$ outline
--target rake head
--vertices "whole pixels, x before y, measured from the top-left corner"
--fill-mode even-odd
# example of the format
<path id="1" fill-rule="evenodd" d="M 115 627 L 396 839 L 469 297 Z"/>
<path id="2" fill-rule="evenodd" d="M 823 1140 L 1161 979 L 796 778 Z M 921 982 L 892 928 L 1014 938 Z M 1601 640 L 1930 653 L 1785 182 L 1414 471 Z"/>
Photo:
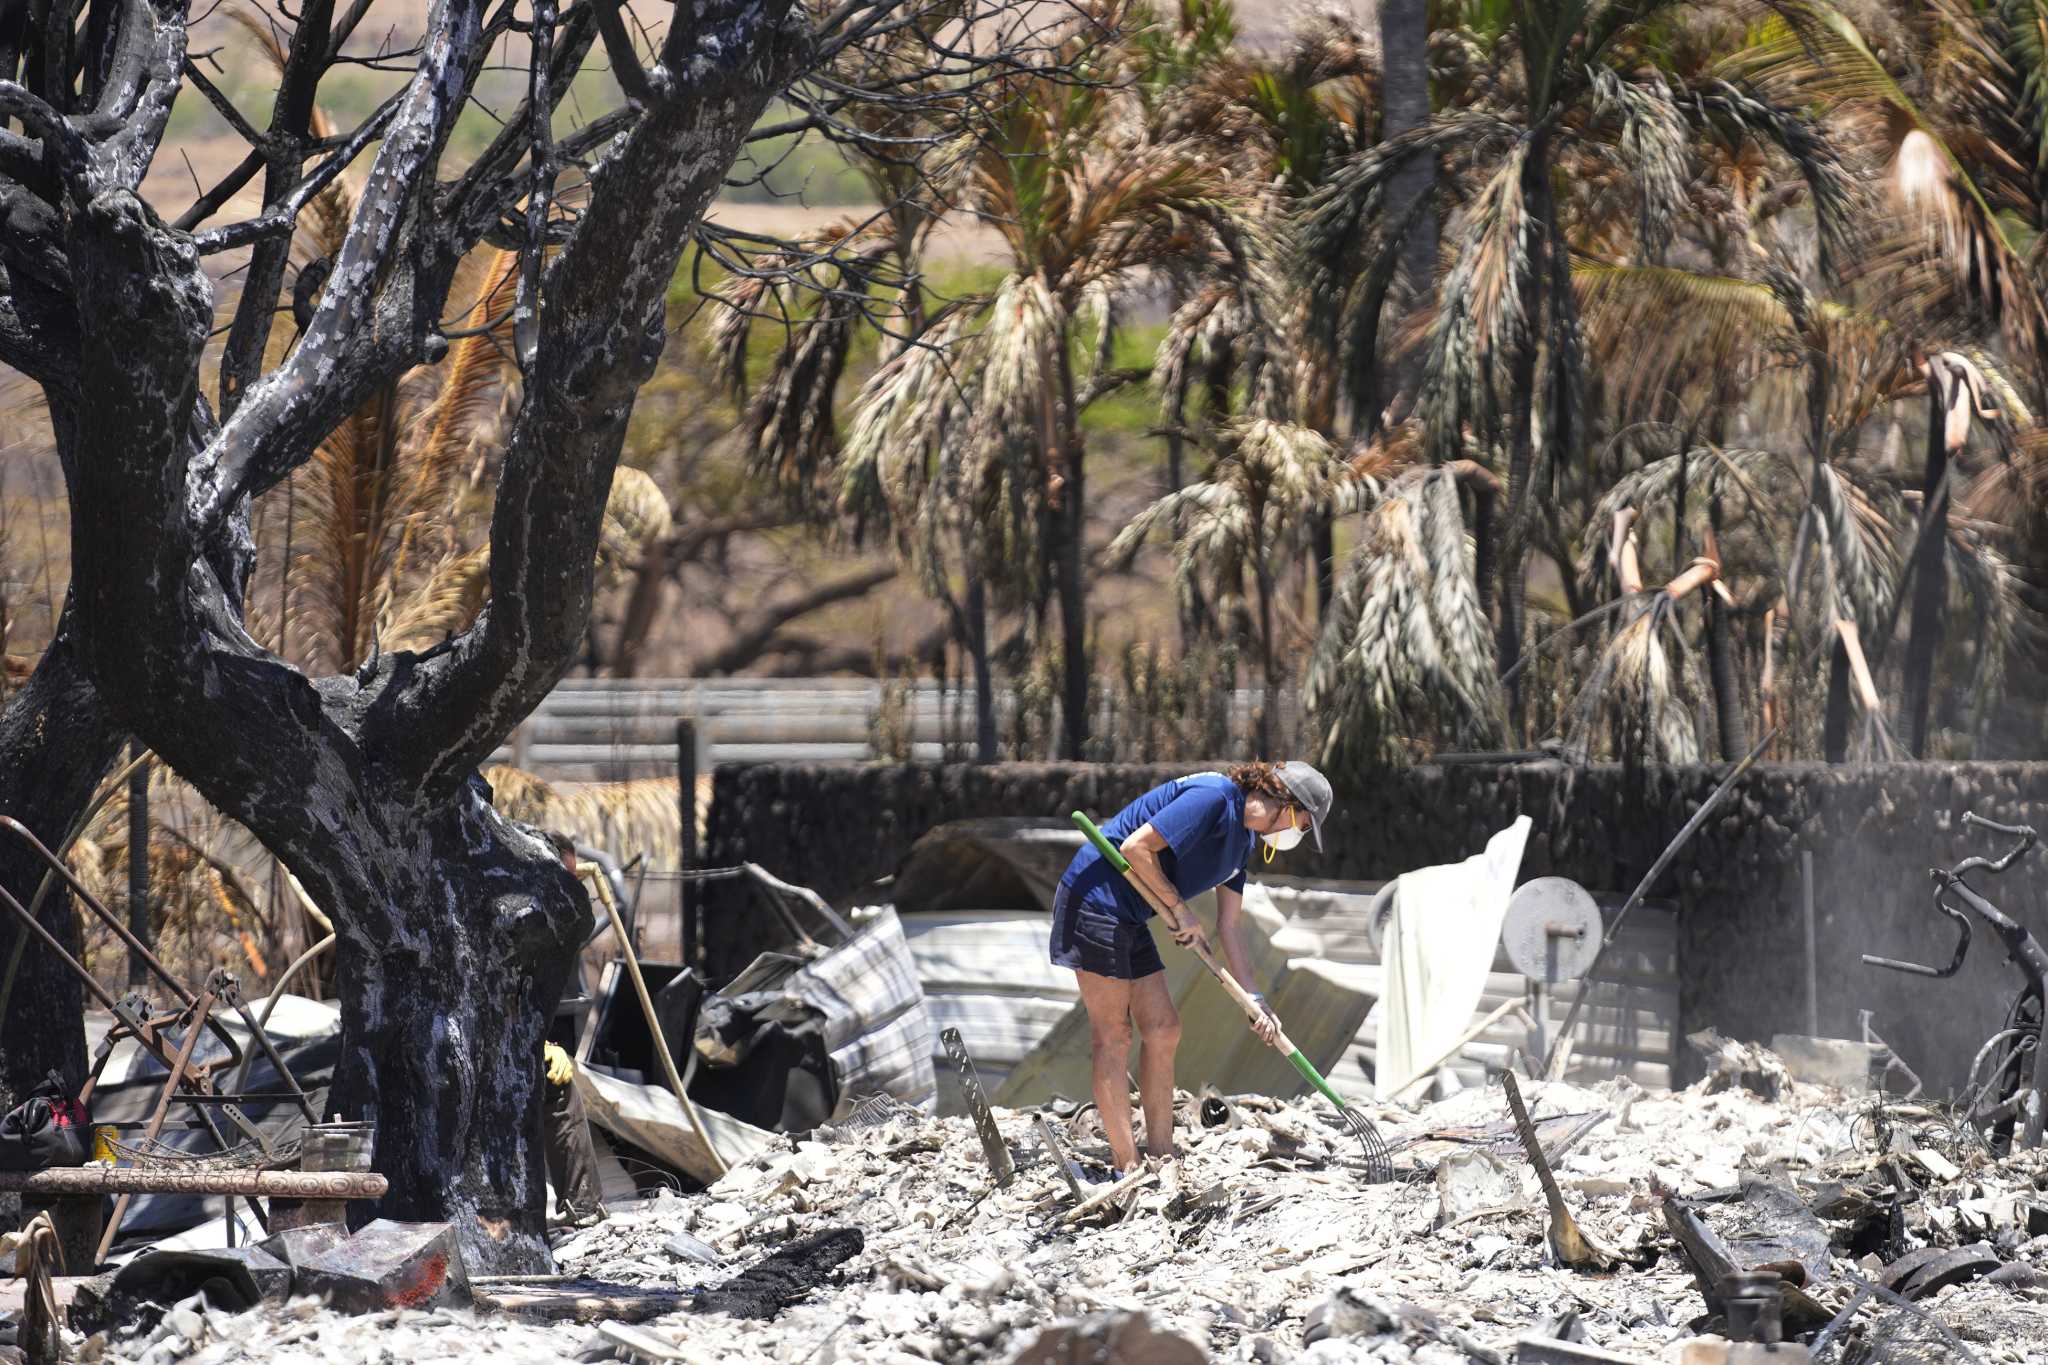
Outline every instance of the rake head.
<path id="1" fill-rule="evenodd" d="M 1390 1183 L 1395 1179 L 1391 1153 L 1379 1131 L 1371 1121 L 1348 1106 L 1338 1105 L 1338 1112 L 1353 1135 L 1359 1139 L 1364 1149 L 1365 1166 L 1364 1173 L 1367 1184 Z"/>

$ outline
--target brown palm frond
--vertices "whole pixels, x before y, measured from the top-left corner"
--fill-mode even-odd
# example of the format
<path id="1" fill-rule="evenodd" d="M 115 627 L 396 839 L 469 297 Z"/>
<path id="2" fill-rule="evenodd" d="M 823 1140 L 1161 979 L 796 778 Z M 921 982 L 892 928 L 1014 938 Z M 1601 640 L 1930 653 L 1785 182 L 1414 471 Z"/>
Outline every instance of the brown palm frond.
<path id="1" fill-rule="evenodd" d="M 1497 428 L 1499 403 L 1494 379 L 1496 368 L 1527 342 L 1536 322 L 1524 309 L 1534 267 L 1530 246 L 1537 229 L 1522 192 L 1526 148 L 1518 144 L 1495 168 L 1468 210 L 1462 229 L 1463 244 L 1441 290 L 1442 300 L 1430 329 L 1428 374 L 1424 411 L 1433 451 L 1441 458 L 1457 458 L 1466 431 L 1491 432 Z"/>
<path id="2" fill-rule="evenodd" d="M 1888 162 L 1887 187 L 1901 220 L 1921 235 L 1925 257 L 1955 295 L 1989 307 L 2010 351 L 2037 371 L 2048 352 L 2048 302 L 2000 211 L 1958 151 L 1959 140 L 1972 137 L 1970 117 L 1951 128 L 1912 95 L 1867 42 L 1851 15 L 1828 0 L 1781 0 L 1776 8 L 1784 20 L 1732 61 L 1753 78 L 1792 97 L 1832 104 L 1838 124 L 1861 114 L 1864 135 Z M 1975 149 L 1986 152 L 1992 144 L 1978 141 Z"/>
<path id="3" fill-rule="evenodd" d="M 437 562 L 425 579 L 388 604 L 378 624 L 378 642 L 383 649 L 420 651 L 471 627 L 490 596 L 490 556 L 488 544 L 468 551 L 450 551 Z M 639 565 L 654 542 L 668 535 L 673 518 L 665 496 L 648 473 L 623 464 L 616 468 L 606 504 L 595 561 L 598 587 L 618 586 Z"/>
<path id="4" fill-rule="evenodd" d="M 397 550 L 390 513 L 400 477 L 399 462 L 403 424 L 399 391 L 394 384 L 381 387 L 321 443 L 295 483 L 302 550 L 288 571 L 293 626 L 307 661 L 314 667 L 336 672 L 354 666 L 370 653 L 373 624 L 390 600 L 389 570 Z"/>
<path id="5" fill-rule="evenodd" d="M 482 546 L 466 552 L 450 552 L 434 565 L 422 582 L 409 589 L 380 626 L 379 635 L 385 649 L 422 651 L 470 627 L 489 598 L 489 548 Z"/>
<path id="6" fill-rule="evenodd" d="M 609 853 L 624 863 L 641 856 L 651 869 L 672 869 L 680 866 L 679 787 L 676 778 L 650 778 L 607 783 L 552 783 L 507 764 L 485 768 L 482 775 L 492 788 L 494 807 L 505 815 L 540 828 L 562 832 L 576 840 Z"/>
<path id="7" fill-rule="evenodd" d="M 1645 462 L 1612 484 L 1594 503 L 1580 532 L 1581 554 L 1575 569 L 1582 592 L 1597 596 L 1612 569 L 1607 532 L 1623 509 L 1633 509 L 1646 519 L 1661 523 L 1669 521 L 1669 509 L 1676 499 L 1682 470 L 1688 503 L 1702 519 L 1709 501 L 1719 498 L 1736 518 L 1761 524 L 1765 543 L 1783 544 L 1800 513 L 1800 474 L 1793 462 L 1767 449 L 1701 446 Z"/>
<path id="8" fill-rule="evenodd" d="M 614 586 L 627 580 L 655 542 L 669 535 L 674 519 L 666 496 L 652 477 L 643 470 L 621 464 L 616 469 L 604 513 L 596 559 L 599 584 Z"/>
<path id="9" fill-rule="evenodd" d="M 440 508 L 456 475 L 472 461 L 474 443 L 500 405 L 505 387 L 516 382 L 517 368 L 512 355 L 512 317 L 520 260 L 518 252 L 492 248 L 464 262 L 466 272 L 474 279 L 475 301 L 451 329 L 472 333 L 456 340 L 440 364 L 441 385 L 412 423 L 416 430 L 408 436 L 415 445 L 409 456 L 412 472 L 405 495 L 408 507 L 424 510 Z"/>
<path id="10" fill-rule="evenodd" d="M 1610 398 L 1623 421 L 1650 415 L 1670 396 L 1695 384 L 1725 383 L 1751 372 L 1768 356 L 1766 345 L 1793 332 L 1792 318 L 1768 284 L 1672 267 L 1612 265 L 1580 259 L 1571 269 L 1591 358 L 1601 368 Z"/>
<path id="11" fill-rule="evenodd" d="M 1618 755 L 1657 763 L 1697 763 L 1701 755 L 1697 723 L 1700 695 L 1698 673 L 1674 620 L 1674 601 L 1666 591 L 1641 593 L 1632 616 L 1604 647 L 1572 708 L 1567 743 L 1580 752 L 1590 752 L 1599 731 L 1612 735 Z"/>

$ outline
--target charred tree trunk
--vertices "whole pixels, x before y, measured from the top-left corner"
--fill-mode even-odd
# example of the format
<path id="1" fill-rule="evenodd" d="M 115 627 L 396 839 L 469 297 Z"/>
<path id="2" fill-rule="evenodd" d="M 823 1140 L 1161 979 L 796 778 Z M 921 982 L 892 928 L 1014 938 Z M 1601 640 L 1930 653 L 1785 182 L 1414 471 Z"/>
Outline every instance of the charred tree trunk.
<path id="1" fill-rule="evenodd" d="M 1535 466 L 1534 408 L 1539 344 L 1537 322 L 1541 310 L 1550 238 L 1542 226 L 1550 222 L 1548 159 L 1541 136 L 1527 155 L 1523 175 L 1523 193 L 1536 208 L 1534 225 L 1526 229 L 1532 261 L 1521 290 L 1522 325 L 1509 365 L 1509 474 L 1501 538 L 1498 661 L 1504 677 L 1519 664 L 1526 642 L 1527 555 L 1532 539 L 1533 505 L 1530 488 Z M 1524 680 L 1518 673 L 1507 694 L 1511 743 L 1522 743 L 1526 720 Z"/>
<path id="2" fill-rule="evenodd" d="M 1916 760 L 1926 756 L 1933 671 L 1942 640 L 1947 597 L 1947 531 L 1950 500 L 1948 470 L 1951 453 L 1947 431 L 1950 402 L 1968 400 L 1967 386 L 1939 358 L 1929 357 L 1927 368 L 1929 407 L 1920 532 L 1916 537 L 1910 569 L 1913 582 L 1911 615 L 1901 685 L 1909 751 Z"/>
<path id="3" fill-rule="evenodd" d="M 1060 390 L 1055 399 L 1054 427 L 1062 476 L 1057 563 L 1057 583 L 1062 627 L 1063 669 L 1061 758 L 1074 762 L 1084 758 L 1089 729 L 1089 662 L 1087 654 L 1084 457 L 1071 361 L 1063 347 L 1056 359 Z"/>
<path id="4" fill-rule="evenodd" d="M 969 585 L 965 606 L 967 645 L 974 679 L 976 724 L 976 762 L 984 764 L 998 761 L 998 736 L 995 701 L 988 635 L 987 596 L 985 584 L 978 573 Z"/>
<path id="5" fill-rule="evenodd" d="M 0 799 L 21 801 L 44 829 L 76 810 L 129 731 L 281 858 L 336 923 L 344 1034 L 332 1105 L 371 1124 L 389 1196 L 350 1215 L 454 1220 L 473 1274 L 546 1270 L 538 1125 L 541 1034 L 572 963 L 588 905 L 546 841 L 494 813 L 476 767 L 573 665 L 587 630 L 603 509 L 635 397 L 659 358 L 672 273 L 755 122 L 807 50 L 807 20 L 786 0 L 701 0 L 679 5 L 654 72 L 642 69 L 614 9 L 557 23 L 551 3 L 535 4 L 527 102 L 455 182 L 434 171 L 509 9 L 487 24 L 485 0 L 436 0 L 411 79 L 322 169 L 329 176 L 374 140 L 379 143 L 343 243 L 292 352 L 243 388 L 231 418 L 217 423 L 198 386 L 215 307 L 204 255 L 289 234 L 289 214 L 198 233 L 164 223 L 136 192 L 185 72 L 185 13 L 175 4 L 129 8 L 115 85 L 128 90 L 132 115 L 92 143 L 34 94 L 9 105 L 45 139 L 45 165 L 63 184 L 64 214 L 18 216 L 0 253 L 20 253 L 24 235 L 65 266 L 35 287 L 69 290 L 61 317 L 77 329 L 74 376 L 31 374 L 93 397 L 57 432 L 70 492 L 77 655 L 112 724 L 102 723 L 74 672 L 51 663 L 5 716 L 8 729 L 42 720 L 64 746 L 45 750 L 11 732 L 0 762 Z M 311 679 L 251 638 L 241 618 L 249 563 L 248 499 L 284 478 L 380 386 L 441 353 L 431 333 L 462 255 L 527 203 L 515 346 L 523 378 L 492 511 L 489 605 L 467 631 L 427 651 L 385 653 L 351 674 Z M 606 20 L 613 73 L 635 103 L 598 138 L 556 148 L 549 118 Z M 0 280 L 0 360 L 40 356 L 12 278 Z M 560 164 L 594 157 L 578 216 L 550 227 L 545 200 Z"/>
<path id="6" fill-rule="evenodd" d="M 1275 755 L 1273 710 L 1278 690 L 1278 678 L 1272 607 L 1273 587 L 1271 567 L 1267 561 L 1263 539 L 1255 530 L 1252 548 L 1256 589 L 1258 596 L 1258 636 L 1261 666 L 1261 690 L 1256 722 L 1256 757 L 1261 761 L 1272 761 Z M 1262 501 L 1255 499 L 1251 508 L 1251 522 L 1255 529 L 1262 524 L 1264 509 Z"/>
<path id="7" fill-rule="evenodd" d="M 55 635 L 35 672 L 0 714 L 0 813 L 24 823 L 48 848 L 58 849 L 117 759 L 124 735 L 87 678 L 76 643 L 72 612 L 68 600 Z M 82 1022 L 83 990 L 71 972 L 32 935 L 21 945 L 25 932 L 10 915 L 0 926 L 0 975 L 20 947 L 20 956 L 0 1019 L 0 1106 L 10 1107 L 53 1069 L 73 1091 L 84 1081 L 86 1059 Z M 0 886 L 24 906 L 30 905 L 46 866 L 15 838 L 0 833 Z M 80 949 L 79 918 L 61 881 L 41 904 L 37 918 L 75 957 Z"/>
<path id="8" fill-rule="evenodd" d="M 1847 761 L 1851 703 L 1851 665 L 1846 644 L 1839 630 L 1831 627 L 1832 642 L 1827 696 L 1825 706 L 1823 734 L 1823 751 L 1825 760 L 1831 764 L 1839 764 Z"/>
<path id="9" fill-rule="evenodd" d="M 1529 542 L 1529 485 L 1533 475 L 1533 408 L 1536 356 L 1536 342 L 1532 335 L 1518 347 L 1510 366 L 1511 401 L 1509 470 L 1498 566 L 1499 589 L 1498 662 L 1504 677 L 1520 663 L 1526 639 L 1527 554 Z M 1508 703 L 1511 741 L 1519 744 L 1525 724 L 1525 683 L 1519 673 L 1509 686 Z"/>
<path id="10" fill-rule="evenodd" d="M 536 1273 L 550 1269 L 545 1242 L 545 1170 L 538 1138 L 542 1037 L 572 968 L 588 918 L 587 899 L 547 845 L 495 813 L 480 781 L 444 803 L 396 800 L 329 814 L 347 838 L 319 848 L 304 840 L 288 862 L 338 924 L 337 968 L 344 1042 L 328 1104 L 334 1116 L 374 1124 L 379 1168 L 391 1185 L 374 1214 L 397 1219 L 456 1222 L 470 1266 L 503 1267 L 487 1273 Z"/>
<path id="11" fill-rule="evenodd" d="M 1378 19 L 1382 58 L 1380 140 L 1384 142 L 1420 127 L 1431 117 L 1428 48 L 1430 30 L 1427 0 L 1378 0 Z M 1391 175 L 1387 191 L 1388 221 L 1407 222 L 1399 256 L 1404 295 L 1421 303 L 1431 297 L 1438 246 L 1438 224 L 1433 202 L 1436 170 L 1433 156 L 1412 156 Z M 1423 359 L 1419 353 L 1393 366 L 1394 390 L 1413 399 L 1422 378 Z M 1380 415 L 1376 409 L 1368 419 L 1376 429 Z"/>
<path id="12" fill-rule="evenodd" d="M 1749 749 L 1742 698 L 1740 674 L 1736 661 L 1730 608 L 1710 591 L 1704 594 L 1710 679 L 1714 694 L 1718 740 L 1723 760 L 1738 761 Z M 1718 494 L 1709 501 L 1709 514 L 1717 545 L 1721 518 L 1720 500 Z"/>

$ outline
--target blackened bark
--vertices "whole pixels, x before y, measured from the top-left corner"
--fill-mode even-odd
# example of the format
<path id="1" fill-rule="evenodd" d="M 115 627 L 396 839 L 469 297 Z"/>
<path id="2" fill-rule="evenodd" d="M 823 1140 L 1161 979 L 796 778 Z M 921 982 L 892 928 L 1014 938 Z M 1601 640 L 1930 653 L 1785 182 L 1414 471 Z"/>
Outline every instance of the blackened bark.
<path id="1" fill-rule="evenodd" d="M 33 675 L 0 714 L 0 813 L 21 821 L 48 847 L 58 849 L 119 755 L 123 735 L 87 678 L 75 639 L 73 614 L 68 600 L 56 633 Z M 83 990 L 69 970 L 32 936 L 22 956 L 0 1023 L 0 1106 L 10 1107 L 53 1068 L 71 1089 L 83 1083 L 86 1062 L 82 1022 Z M 19 840 L 0 834 L 0 886 L 26 906 L 42 880 L 46 866 Z M 44 900 L 38 918 L 74 956 L 79 948 L 79 921 L 61 881 Z M 0 972 L 13 953 L 22 930 L 10 915 L 0 925 Z"/>
<path id="2" fill-rule="evenodd" d="M 1540 207 L 1548 202 L 1547 159 L 1541 138 L 1527 155 L 1523 175 L 1523 195 L 1539 210 L 1525 229 L 1531 262 L 1521 286 L 1521 331 L 1509 362 L 1509 465 L 1499 564 L 1498 661 L 1504 677 L 1514 672 L 1523 652 L 1526 635 L 1526 564 L 1533 510 L 1530 489 L 1534 471 L 1534 409 L 1538 348 L 1538 318 L 1542 303 L 1547 239 L 1540 226 L 1546 219 Z M 1510 740 L 1519 744 L 1525 728 L 1525 686 L 1517 672 L 1508 690 Z"/>
<path id="3" fill-rule="evenodd" d="M 1748 742 L 1739 671 L 1736 661 L 1730 609 L 1713 591 L 1703 594 L 1707 616 L 1707 637 L 1710 679 L 1714 694 L 1719 745 L 1724 761 L 1737 761 L 1747 752 Z M 1717 492 L 1709 501 L 1709 518 L 1718 545 L 1721 518 L 1721 501 Z"/>
<path id="4" fill-rule="evenodd" d="M 149 897 L 149 771 L 147 765 L 138 764 L 128 778 L 128 913 L 130 932 L 142 943 L 153 946 L 153 921 Z M 148 981 L 147 965 L 141 956 L 131 950 L 127 967 L 127 981 L 130 989 L 143 989 Z M 145 752 L 139 744 L 131 748 L 130 760 L 140 760 Z"/>
<path id="5" fill-rule="evenodd" d="M 1483 618 L 1491 620 L 1493 616 L 1496 590 L 1496 561 L 1498 553 L 1497 498 L 1492 489 L 1475 483 L 1471 488 L 1474 547 L 1475 585 L 1480 612 Z"/>
<path id="6" fill-rule="evenodd" d="M 1328 624 L 1334 593 L 1335 567 L 1335 553 L 1334 518 L 1326 513 L 1316 517 L 1313 536 L 1313 554 L 1315 561 L 1315 589 L 1318 626 Z"/>
<path id="7" fill-rule="evenodd" d="M 1427 0 L 1378 0 L 1378 20 L 1381 49 L 1381 141 L 1391 140 L 1422 126 L 1430 117 L 1428 42 L 1430 33 Z M 1438 246 L 1438 224 L 1433 202 L 1436 171 L 1434 154 L 1410 156 L 1392 173 L 1386 193 L 1389 222 L 1407 223 L 1398 253 L 1406 296 L 1425 303 L 1432 293 Z M 1418 391 L 1425 359 L 1418 350 L 1393 368 L 1394 391 L 1412 396 Z M 1370 418 L 1377 425 L 1377 407 Z"/>
<path id="8" fill-rule="evenodd" d="M 1825 761 L 1831 764 L 1843 763 L 1847 759 L 1850 711 L 1850 664 L 1846 644 L 1839 630 L 1831 627 L 1832 642 L 1827 696 L 1825 706 L 1823 736 L 1823 752 Z"/>
<path id="9" fill-rule="evenodd" d="M 298 187 L 302 177 L 302 141 L 309 132 L 318 80 L 326 65 L 327 40 L 334 0 L 309 0 L 298 17 L 298 29 L 279 81 L 266 156 L 264 209 L 277 210 Z M 223 417 L 232 416 L 246 388 L 260 374 L 292 245 L 290 237 L 282 235 L 257 243 L 242 278 L 243 296 L 232 321 L 221 364 L 219 406 Z"/>
<path id="10" fill-rule="evenodd" d="M 539 275 L 521 409 L 512 428 L 492 526 L 492 602 L 480 622 L 443 647 L 381 656 L 349 676 L 311 680 L 251 640 L 242 620 L 249 494 L 282 478 L 388 368 L 422 356 L 462 242 L 432 216 L 434 168 L 488 46 L 481 0 L 437 0 L 413 78 L 393 103 L 347 239 L 297 348 L 247 390 L 227 425 L 216 429 L 197 388 L 215 301 L 198 240 L 163 225 L 134 192 L 132 150 L 152 146 L 182 59 L 182 15 L 164 6 L 177 42 L 155 54 L 133 126 L 99 152 L 29 105 L 61 164 L 70 204 L 61 244 L 78 320 L 78 391 L 93 395 L 58 441 L 70 486 L 79 659 L 110 714 L 279 856 L 335 921 L 344 1031 L 334 1110 L 372 1123 L 389 1194 L 375 1214 L 454 1221 L 475 1273 L 545 1270 L 539 1129 L 541 1031 L 568 971 L 589 908 L 546 842 L 495 815 L 474 768 L 571 664 L 588 626 L 593 560 L 605 499 L 634 397 L 661 350 L 664 297 L 678 260 L 766 102 L 787 83 L 805 42 L 804 18 L 783 0 L 702 0 L 679 8 L 644 107 L 604 151 L 573 229 Z M 82 767 L 93 746 L 73 739 L 64 756 Z M 0 315 L 1 345 L 27 330 Z"/>
<path id="11" fill-rule="evenodd" d="M 1277 660 L 1273 635 L 1272 575 L 1261 543 L 1255 538 L 1253 547 L 1255 580 L 1258 597 L 1259 646 L 1261 661 L 1261 695 L 1256 720 L 1256 755 L 1260 761 L 1271 761 L 1274 757 L 1273 709 L 1278 692 Z M 1255 504 L 1251 519 L 1255 527 L 1261 522 L 1263 509 Z"/>
<path id="12" fill-rule="evenodd" d="M 994 763 L 998 757 L 998 733 L 988 634 L 986 586 L 977 572 L 968 586 L 965 608 L 966 645 L 970 657 L 974 680 L 976 719 L 976 763 Z"/>
<path id="13" fill-rule="evenodd" d="M 1929 407 L 1920 532 L 1916 537 L 1911 566 L 1912 604 L 1906 655 L 1903 664 L 1901 701 L 1907 728 L 1909 751 L 1914 758 L 1925 758 L 1928 737 L 1931 687 L 1935 661 L 1941 644 L 1947 597 L 1947 531 L 1950 500 L 1948 470 L 1950 455 L 1945 433 L 1950 402 L 1970 401 L 1962 379 L 1937 357 L 1929 357 L 1927 368 Z"/>
<path id="14" fill-rule="evenodd" d="M 1083 758 L 1089 730 L 1089 666 L 1086 647 L 1085 525 L 1084 459 L 1070 360 L 1062 347 L 1056 362 L 1060 385 L 1054 429 L 1063 475 L 1057 553 L 1057 576 L 1062 625 L 1063 665 L 1061 758 L 1074 762 Z"/>
<path id="15" fill-rule="evenodd" d="M 545 1243 L 544 1154 L 538 1141 L 543 1033 L 568 977 L 589 912 L 584 896 L 545 842 L 516 828 L 492 810 L 479 781 L 452 801 L 395 800 L 329 812 L 336 833 L 325 844 L 297 850 L 287 862 L 335 919 L 344 1044 L 329 1102 L 335 1115 L 375 1125 L 377 1169 L 391 1181 L 376 1216 L 455 1223 L 469 1266 L 480 1273 L 538 1273 L 551 1269 Z M 350 800 L 380 786 L 365 770 Z M 367 1221 L 370 1209 L 352 1210 L 351 1222 Z"/>
<path id="16" fill-rule="evenodd" d="M 1525 640 L 1526 567 L 1530 513 L 1528 492 L 1533 470 L 1533 402 L 1537 345 L 1532 333 L 1518 345 L 1510 363 L 1511 409 L 1509 475 L 1499 557 L 1499 588 L 1498 661 L 1504 677 L 1520 662 Z M 1518 673 L 1508 688 L 1511 739 L 1519 744 L 1524 726 L 1524 685 Z"/>

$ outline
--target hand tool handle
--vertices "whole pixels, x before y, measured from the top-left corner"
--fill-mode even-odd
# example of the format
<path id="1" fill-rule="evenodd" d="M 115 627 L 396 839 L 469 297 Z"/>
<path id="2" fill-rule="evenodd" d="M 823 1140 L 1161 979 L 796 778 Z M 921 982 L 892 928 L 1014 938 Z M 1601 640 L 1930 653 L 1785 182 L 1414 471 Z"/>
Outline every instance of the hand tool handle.
<path id="1" fill-rule="evenodd" d="M 1070 816 L 1105 860 L 1131 884 L 1173 931 L 1180 928 L 1178 916 L 1141 879 L 1134 875 L 1128 861 L 1084 812 L 1077 810 Z M 1258 1020 L 1267 1014 L 1240 983 L 1221 966 L 1207 948 L 1199 946 L 1190 949 L 1251 1020 Z M 1278 1030 L 1272 1044 L 1276 1049 L 1289 1054 L 1299 1070 L 1327 1094 L 1328 1088 L 1282 1030 Z"/>

